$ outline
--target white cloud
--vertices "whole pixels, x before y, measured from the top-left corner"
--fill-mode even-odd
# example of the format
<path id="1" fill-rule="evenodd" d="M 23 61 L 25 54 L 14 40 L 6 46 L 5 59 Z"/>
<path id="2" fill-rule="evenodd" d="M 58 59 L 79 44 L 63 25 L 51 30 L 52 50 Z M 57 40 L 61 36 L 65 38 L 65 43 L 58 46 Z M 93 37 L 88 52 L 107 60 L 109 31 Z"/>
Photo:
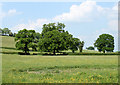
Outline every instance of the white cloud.
<path id="1" fill-rule="evenodd" d="M 77 22 L 75 21 L 80 22 L 82 22 L 91 21 L 96 18 L 98 18 L 98 16 L 104 15 L 108 9 L 109 8 L 104 8 L 98 5 L 97 5 L 95 1 L 86 1 L 84 2 L 79 5 L 72 5 L 70 8 L 70 12 L 61 14 L 62 15 L 59 15 L 54 18 L 53 19 L 53 20 L 58 21 L 68 21 L 66 22 L 72 21 Z"/>
<path id="2" fill-rule="evenodd" d="M 108 27 L 106 28 L 102 28 L 96 32 L 100 32 L 99 33 L 101 32 L 104 33 L 102 32 L 106 33 L 104 32 L 108 33 L 106 32 L 111 33 L 115 32 L 114 33 L 116 32 L 117 34 L 118 30 L 118 4 L 117 4 L 111 8 L 107 8 L 107 10 L 105 14 L 108 20 L 108 24 L 107 22 Z"/>
<path id="3" fill-rule="evenodd" d="M 38 19 L 35 21 L 28 21 L 28 23 L 26 24 L 20 24 L 12 28 L 15 29 L 19 30 L 24 28 L 31 29 L 36 29 L 38 27 L 42 27 L 43 23 L 54 22 L 66 22 L 64 21 L 69 22 L 86 22 L 94 20 L 96 18 L 98 18 L 98 16 L 104 15 L 105 11 L 106 13 L 107 8 L 102 8 L 102 7 L 97 5 L 95 1 L 86 1 L 84 2 L 79 5 L 72 5 L 70 8 L 70 12 L 61 14 L 62 15 L 58 15 L 53 18 L 49 19 Z M 9 14 L 16 13 L 16 10 L 12 9 L 14 10 L 9 10 L 8 14 L 9 12 Z"/>
<path id="4" fill-rule="evenodd" d="M 108 29 L 112 31 L 118 31 L 118 20 L 110 20 L 108 23 L 109 28 Z"/>
<path id="5" fill-rule="evenodd" d="M 15 9 L 11 9 L 8 11 L 8 15 L 18 14 L 17 13 L 17 11 Z"/>
<path id="6" fill-rule="evenodd" d="M 116 11 L 118 10 L 117 5 L 112 8 L 108 8 L 102 7 L 98 5 L 97 5 L 95 1 L 86 1 L 84 2 L 79 5 L 73 5 L 70 7 L 70 11 L 68 13 L 64 13 L 60 15 L 55 16 L 54 18 L 48 19 L 38 19 L 35 21 L 28 21 L 28 23 L 26 24 L 22 23 L 24 24 L 15 25 L 17 26 L 13 27 L 15 29 L 19 29 L 17 30 L 25 28 L 30 29 L 36 29 L 38 27 L 43 27 L 41 26 L 45 23 L 52 22 L 89 22 L 95 20 L 97 20 L 97 18 L 105 17 L 108 18 L 109 21 L 108 24 L 110 28 L 110 30 L 114 28 L 111 28 L 115 26 L 113 25 L 117 22 L 116 21 L 117 12 Z M 12 9 L 8 11 L 8 15 L 11 14 L 11 15 L 16 13 L 16 10 L 14 9 Z"/>
<path id="7" fill-rule="evenodd" d="M 12 9 L 8 11 L 8 14 L 12 14 L 16 13 L 16 10 L 14 9 Z"/>
<path id="8" fill-rule="evenodd" d="M 44 23 L 53 22 L 59 22 L 57 21 L 62 22 L 60 21 L 67 22 L 86 22 L 90 21 L 97 20 L 97 18 L 99 18 L 104 17 L 108 19 L 108 28 L 105 29 L 109 30 L 113 30 L 111 31 L 115 30 L 113 29 L 117 30 L 117 23 L 118 19 L 117 21 L 118 14 L 117 9 L 118 11 L 118 4 L 114 6 L 111 8 L 102 7 L 98 5 L 97 5 L 95 1 L 86 1 L 84 2 L 79 5 L 73 5 L 70 7 L 70 11 L 68 13 L 64 13 L 60 15 L 58 15 L 51 19 L 38 19 L 35 21 L 31 21 L 29 20 L 27 24 L 19 24 L 12 28 L 17 29 L 19 30 L 24 28 L 31 29 L 35 29 L 39 27 L 41 28 Z M 9 13 L 6 13 L 7 15 L 11 15 L 16 14 L 21 12 L 17 12 L 15 9 L 11 9 L 7 12 Z M 4 17 L 5 15 L 5 14 L 4 12 L 3 15 Z"/>
<path id="9" fill-rule="evenodd" d="M 17 15 L 22 14 L 22 12 L 15 11 L 17 10 L 15 9 L 11 9 L 6 12 L 5 12 L 1 9 L 2 7 L 2 3 L 0 3 L 0 20 L 1 20 L 6 17 Z"/>
<path id="10" fill-rule="evenodd" d="M 41 30 L 43 24 L 45 23 L 49 23 L 49 20 L 45 19 L 36 19 L 38 20 L 34 21 L 29 20 L 27 24 L 19 24 L 12 28 L 11 29 L 15 31 L 22 30 L 22 29 L 35 30 Z"/>
<path id="11" fill-rule="evenodd" d="M 106 16 L 108 20 L 107 25 L 109 25 L 105 28 L 102 28 L 96 32 L 101 33 L 116 33 L 117 35 L 118 29 L 118 4 L 112 7 L 113 8 L 108 8 L 107 13 L 106 11 Z"/>
<path id="12" fill-rule="evenodd" d="M 114 31 L 117 32 L 118 30 L 118 4 L 113 7 L 108 15 L 108 20 L 109 20 L 108 24 L 108 28 L 110 31 Z"/>
<path id="13" fill-rule="evenodd" d="M 11 9 L 7 11 L 9 12 L 6 13 L 6 16 L 12 16 L 22 14 L 22 12 L 15 11 L 17 10 L 15 9 Z"/>

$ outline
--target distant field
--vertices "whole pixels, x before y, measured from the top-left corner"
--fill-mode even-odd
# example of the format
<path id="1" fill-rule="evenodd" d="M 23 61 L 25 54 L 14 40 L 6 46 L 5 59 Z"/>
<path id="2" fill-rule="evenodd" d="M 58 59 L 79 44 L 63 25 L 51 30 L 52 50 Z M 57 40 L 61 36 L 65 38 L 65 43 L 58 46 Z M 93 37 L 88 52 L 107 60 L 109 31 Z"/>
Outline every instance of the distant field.
<path id="1" fill-rule="evenodd" d="M 2 37 L 2 47 L 10 47 L 15 48 L 15 46 L 14 37 L 3 36 L 0 36 L 1 37 Z"/>
<path id="2" fill-rule="evenodd" d="M 2 54 L 2 82 L 5 83 L 62 83 L 60 82 L 65 83 L 117 83 L 118 81 L 118 56 L 113 55 L 109 56 L 89 56 L 91 55 L 85 56 L 84 55 L 78 56 L 50 56 L 32 55 L 27 55 L 9 54 Z M 17 52 L 19 51 L 15 49 L 14 42 L 14 38 L 4 36 L 2 40 L 2 50 L 8 52 Z"/>
<path id="3" fill-rule="evenodd" d="M 0 36 L 1 37 L 2 37 L 2 52 L 11 52 L 9 53 L 14 52 L 21 52 L 19 49 L 19 51 L 15 49 L 15 44 L 14 37 L 3 36 Z"/>

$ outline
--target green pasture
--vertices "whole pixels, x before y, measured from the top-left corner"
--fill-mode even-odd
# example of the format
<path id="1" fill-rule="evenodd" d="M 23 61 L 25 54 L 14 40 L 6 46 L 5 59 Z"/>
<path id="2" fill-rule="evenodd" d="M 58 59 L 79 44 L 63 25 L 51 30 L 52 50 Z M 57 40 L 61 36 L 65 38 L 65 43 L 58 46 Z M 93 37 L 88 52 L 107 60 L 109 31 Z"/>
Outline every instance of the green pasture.
<path id="1" fill-rule="evenodd" d="M 116 55 L 100 55 L 98 56 L 94 55 L 90 56 L 92 55 L 69 56 L 70 55 L 64 56 L 51 56 L 33 55 L 26 55 L 10 54 L 0 54 L 1 55 L 2 55 L 2 83 L 117 83 L 118 81 L 118 56 Z M 2 51 L 7 52 L 23 52 L 19 50 L 16 50 L 14 44 L 15 44 L 14 39 L 15 38 L 3 36 L 2 39 Z"/>

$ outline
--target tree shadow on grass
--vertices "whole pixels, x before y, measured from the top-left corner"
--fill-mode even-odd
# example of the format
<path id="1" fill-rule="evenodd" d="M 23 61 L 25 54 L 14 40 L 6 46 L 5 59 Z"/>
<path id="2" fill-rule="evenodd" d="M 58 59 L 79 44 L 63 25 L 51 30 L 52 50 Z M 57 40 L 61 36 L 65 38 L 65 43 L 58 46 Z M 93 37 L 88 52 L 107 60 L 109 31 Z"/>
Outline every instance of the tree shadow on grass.
<path id="1" fill-rule="evenodd" d="M 0 48 L 5 49 L 16 50 L 16 48 L 10 47 L 0 47 Z"/>
<path id="2" fill-rule="evenodd" d="M 14 52 L 4 51 L 0 51 L 0 53 L 5 54 L 18 54 L 18 52 Z M 16 50 L 16 48 L 10 47 L 0 47 L 0 49 L 7 49 L 12 50 Z"/>
<path id="3" fill-rule="evenodd" d="M 0 47 L 0 48 L 5 49 L 9 49 L 16 50 L 16 48 L 10 47 Z"/>
<path id="4" fill-rule="evenodd" d="M 50 53 L 44 53 L 41 55 L 47 55 L 50 56 L 48 55 L 53 56 L 57 56 L 64 55 L 68 55 L 68 53 L 64 52 L 60 52 L 58 53 L 54 53 L 56 54 Z"/>
<path id="5" fill-rule="evenodd" d="M 18 54 L 18 52 L 0 52 L 0 53 L 5 54 Z"/>

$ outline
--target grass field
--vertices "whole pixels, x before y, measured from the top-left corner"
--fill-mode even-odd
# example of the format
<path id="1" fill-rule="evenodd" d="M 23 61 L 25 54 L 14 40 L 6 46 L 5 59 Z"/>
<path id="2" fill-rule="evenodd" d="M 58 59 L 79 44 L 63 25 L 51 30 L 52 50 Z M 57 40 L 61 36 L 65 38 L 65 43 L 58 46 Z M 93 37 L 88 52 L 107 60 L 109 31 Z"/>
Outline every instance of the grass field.
<path id="1" fill-rule="evenodd" d="M 72 83 L 70 82 L 75 83 L 117 83 L 118 81 L 118 56 L 114 55 L 108 56 L 109 55 L 104 56 L 99 55 L 99 56 L 90 55 L 86 56 L 85 55 L 75 56 L 50 56 L 32 55 L 26 55 L 10 54 L 0 54 L 1 55 L 2 55 L 2 83 Z M 14 38 L 4 36 L 2 40 L 2 51 L 7 52 L 19 52 L 20 50 L 19 51 L 15 49 L 14 42 Z"/>

